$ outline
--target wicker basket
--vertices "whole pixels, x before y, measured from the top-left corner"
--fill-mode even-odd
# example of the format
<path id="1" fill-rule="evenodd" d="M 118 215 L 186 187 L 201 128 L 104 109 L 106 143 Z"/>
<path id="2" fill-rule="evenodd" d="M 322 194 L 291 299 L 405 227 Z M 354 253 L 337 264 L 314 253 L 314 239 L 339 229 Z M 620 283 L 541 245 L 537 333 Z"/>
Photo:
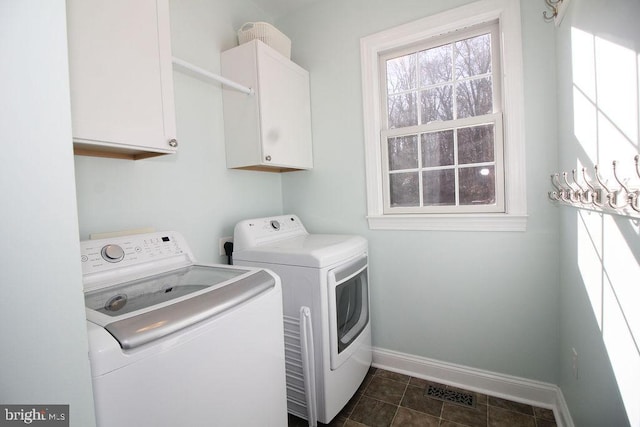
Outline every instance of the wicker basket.
<path id="1" fill-rule="evenodd" d="M 291 50 L 291 40 L 270 24 L 265 22 L 246 22 L 238 31 L 238 40 L 240 44 L 248 42 L 255 39 L 258 39 L 279 52 L 285 57 L 290 58 Z"/>

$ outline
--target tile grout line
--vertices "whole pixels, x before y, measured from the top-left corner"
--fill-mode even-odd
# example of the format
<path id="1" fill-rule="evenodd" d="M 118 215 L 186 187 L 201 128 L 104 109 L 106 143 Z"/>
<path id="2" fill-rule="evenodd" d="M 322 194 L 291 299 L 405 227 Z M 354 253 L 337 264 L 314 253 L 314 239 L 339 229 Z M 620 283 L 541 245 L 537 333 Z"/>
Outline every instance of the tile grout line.
<path id="1" fill-rule="evenodd" d="M 346 425 L 348 420 L 350 420 L 355 421 L 351 419 L 351 416 L 356 407 L 364 395 L 365 390 L 368 388 L 369 385 L 367 385 L 367 387 L 365 387 L 360 395 L 354 403 L 352 408 L 351 410 L 345 418 L 345 420 L 343 424 L 343 426 Z"/>
<path id="2" fill-rule="evenodd" d="M 369 388 L 370 387 L 374 377 L 377 376 L 378 370 L 379 369 L 376 369 L 369 380 L 368 384 L 362 390 L 362 392 L 353 406 L 352 410 L 351 411 L 346 418 L 344 424 L 347 424 L 347 420 L 351 420 L 355 422 L 360 423 L 359 422 L 352 419 L 351 416 L 352 416 L 354 411 L 358 404 L 362 399 L 362 398 L 366 396 L 366 392 Z"/>
<path id="3" fill-rule="evenodd" d="M 390 426 L 392 425 L 396 417 L 403 399 L 405 395 L 411 380 L 411 376 L 410 376 L 406 383 L 399 403 L 396 405 L 394 405 L 396 408 L 393 418 L 392 418 Z M 373 400 L 387 404 L 391 404 L 391 403 L 373 396 L 367 395 L 366 397 Z M 358 400 L 359 401 L 365 394 L 366 390 L 370 387 L 370 383 L 369 383 Z M 401 383 L 401 382 L 390 378 L 386 378 L 382 376 L 379 377 L 385 379 L 395 382 Z M 378 376 L 378 369 L 372 377 Z"/>
<path id="4" fill-rule="evenodd" d="M 439 424 L 442 424 L 442 421 L 444 421 L 443 415 L 444 413 L 444 407 L 445 403 L 443 400 L 442 404 L 439 417 Z M 427 385 L 427 390 L 429 386 L 430 385 Z"/>
<path id="5" fill-rule="evenodd" d="M 397 415 L 399 410 L 399 405 L 396 405 L 396 410 L 395 408 L 394 416 L 393 416 L 389 425 L 390 426 L 392 426 Z"/>
<path id="6" fill-rule="evenodd" d="M 490 406 L 489 401 L 490 403 L 489 395 L 486 395 L 486 404 L 487 408 L 486 413 L 486 425 L 489 426 L 489 420 Z"/>
<path id="7" fill-rule="evenodd" d="M 391 423 L 390 425 L 392 426 L 398 413 L 401 406 L 401 404 L 406 394 L 411 378 L 410 376 L 406 384 L 398 405 L 396 405 L 396 410 L 394 416 L 391 421 Z"/>

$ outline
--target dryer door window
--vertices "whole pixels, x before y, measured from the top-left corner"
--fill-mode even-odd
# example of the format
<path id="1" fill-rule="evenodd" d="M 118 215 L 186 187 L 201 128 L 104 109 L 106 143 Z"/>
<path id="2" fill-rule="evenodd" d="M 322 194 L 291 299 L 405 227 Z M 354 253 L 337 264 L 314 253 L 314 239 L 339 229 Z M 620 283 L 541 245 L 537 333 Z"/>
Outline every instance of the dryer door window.
<path id="1" fill-rule="evenodd" d="M 351 353 L 351 346 L 357 339 L 369 323 L 369 311 L 367 269 L 367 260 L 365 256 L 329 272 L 330 312 L 331 360 L 331 368 L 335 369 L 341 365 Z"/>

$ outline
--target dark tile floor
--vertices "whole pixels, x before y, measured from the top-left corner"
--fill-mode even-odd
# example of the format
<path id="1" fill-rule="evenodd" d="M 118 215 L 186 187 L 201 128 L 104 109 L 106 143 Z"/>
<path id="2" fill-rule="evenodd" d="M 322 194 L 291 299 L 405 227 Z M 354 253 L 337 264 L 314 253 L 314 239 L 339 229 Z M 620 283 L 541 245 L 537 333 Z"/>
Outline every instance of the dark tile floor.
<path id="1" fill-rule="evenodd" d="M 353 398 L 328 426 L 333 427 L 411 427 L 415 426 L 424 427 L 440 426 L 445 427 L 556 427 L 553 411 L 482 394 L 475 393 L 380 369 L 371 368 L 361 387 Z M 445 402 L 425 395 L 425 390 L 430 384 L 475 395 L 475 407 L 466 407 L 460 404 Z M 289 415 L 288 427 L 301 427 L 308 426 L 306 420 Z"/>

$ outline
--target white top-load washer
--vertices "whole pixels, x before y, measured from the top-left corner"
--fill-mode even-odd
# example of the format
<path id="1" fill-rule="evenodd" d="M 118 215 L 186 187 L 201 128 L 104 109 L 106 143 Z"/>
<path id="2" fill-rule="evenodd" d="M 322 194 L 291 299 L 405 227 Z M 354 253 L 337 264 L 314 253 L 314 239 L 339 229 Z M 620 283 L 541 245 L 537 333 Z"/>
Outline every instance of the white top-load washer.
<path id="1" fill-rule="evenodd" d="M 99 427 L 258 426 L 283 427 L 287 422 L 281 291 L 280 278 L 262 269 L 197 263 L 181 235 L 175 232 L 160 232 L 81 242 L 81 250 L 91 368 L 97 423 Z"/>
<path id="2" fill-rule="evenodd" d="M 362 236 L 330 234 L 309 234 L 296 215 L 285 215 L 240 221 L 234 229 L 233 263 L 237 265 L 267 268 L 279 275 L 282 281 L 287 379 L 287 405 L 290 413 L 307 419 L 312 427 L 318 422 L 328 423 L 336 416 L 358 389 L 368 371 L 372 360 L 369 309 L 367 241 Z"/>

